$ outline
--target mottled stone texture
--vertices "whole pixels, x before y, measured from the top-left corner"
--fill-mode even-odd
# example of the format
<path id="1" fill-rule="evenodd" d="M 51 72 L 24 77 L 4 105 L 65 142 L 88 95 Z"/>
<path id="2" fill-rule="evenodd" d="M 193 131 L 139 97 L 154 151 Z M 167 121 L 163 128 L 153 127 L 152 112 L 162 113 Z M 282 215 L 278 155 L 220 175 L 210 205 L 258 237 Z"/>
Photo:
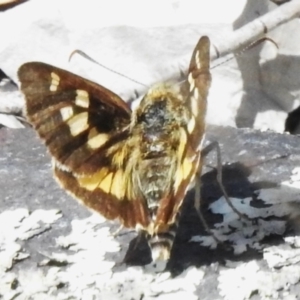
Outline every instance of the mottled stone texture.
<path id="1" fill-rule="evenodd" d="M 297 223 L 300 181 L 300 161 L 299 138 L 295 136 L 230 128 L 209 127 L 207 141 L 218 141 L 221 147 L 224 185 L 236 208 L 253 220 L 239 219 L 225 203 L 216 180 L 216 153 L 208 154 L 202 178 L 202 210 L 209 226 L 224 243 L 213 249 L 215 242 L 205 231 L 193 208 L 193 190 L 189 191 L 184 204 L 181 221 L 171 258 L 164 273 L 156 274 L 154 266 L 139 266 L 149 262 L 149 252 L 143 241 L 133 241 L 127 251 L 129 243 L 137 234 L 124 230 L 114 238 L 110 233 L 118 228 L 117 222 L 108 222 L 97 216 L 90 217 L 90 212 L 74 200 L 58 187 L 51 174 L 50 158 L 42 144 L 31 129 L 0 129 L 0 259 L 0 294 L 6 299 L 23 299 L 29 295 L 34 299 L 65 299 L 72 296 L 76 299 L 130 299 L 155 299 L 167 299 L 173 295 L 179 295 L 188 299 L 233 299 L 233 291 L 241 299 L 258 299 L 265 297 L 284 299 L 288 295 L 295 298 L 299 291 L 299 242 L 295 233 L 298 229 Z M 121 263 L 126 255 L 127 266 Z"/>

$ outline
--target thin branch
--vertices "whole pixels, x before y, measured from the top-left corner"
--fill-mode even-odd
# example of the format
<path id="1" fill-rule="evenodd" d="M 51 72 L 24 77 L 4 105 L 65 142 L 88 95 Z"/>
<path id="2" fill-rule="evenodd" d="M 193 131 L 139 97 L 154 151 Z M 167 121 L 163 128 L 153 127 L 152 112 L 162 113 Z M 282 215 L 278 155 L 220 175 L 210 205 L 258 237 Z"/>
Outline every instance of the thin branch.
<path id="1" fill-rule="evenodd" d="M 211 60 L 236 52 L 240 49 L 245 47 L 254 41 L 259 39 L 275 28 L 295 18 L 300 16 L 300 0 L 294 0 L 284 4 L 264 15 L 256 19 L 237 30 L 227 36 L 226 40 L 222 41 L 218 41 L 218 43 L 214 44 L 218 51 L 212 49 Z"/>

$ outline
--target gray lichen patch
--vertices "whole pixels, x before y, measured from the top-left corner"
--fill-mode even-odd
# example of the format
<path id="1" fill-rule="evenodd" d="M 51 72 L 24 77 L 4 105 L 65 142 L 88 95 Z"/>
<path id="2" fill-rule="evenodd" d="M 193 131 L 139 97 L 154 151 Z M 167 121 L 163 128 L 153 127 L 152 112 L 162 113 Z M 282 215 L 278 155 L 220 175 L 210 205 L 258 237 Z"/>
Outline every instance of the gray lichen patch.
<path id="1" fill-rule="evenodd" d="M 172 299 L 179 296 L 189 299 L 197 299 L 196 290 L 204 275 L 204 271 L 194 267 L 189 268 L 174 279 L 169 272 L 158 273 L 149 266 L 141 267 L 126 267 L 121 263 L 116 263 L 124 254 L 118 239 L 111 234 L 109 227 L 105 226 L 104 219 L 95 214 L 85 219 L 73 221 L 71 234 L 64 236 L 59 236 L 56 240 L 55 251 L 50 251 L 46 249 L 41 253 L 43 257 L 40 262 L 29 269 L 22 269 L 14 270 L 12 260 L 10 260 L 10 269 L 1 270 L 1 280 L 0 289 L 4 299 L 24 299 L 28 296 L 32 299 L 140 299 L 158 299 Z M 32 218 L 38 222 L 25 221 L 31 216 L 24 209 L 22 217 L 19 211 L 9 213 L 19 222 L 11 227 L 21 228 L 20 220 L 23 222 L 27 233 L 29 228 L 29 222 L 34 230 L 39 222 L 38 218 Z M 22 247 L 15 249 L 9 248 L 9 244 L 4 242 L 1 249 L 11 253 L 10 257 L 15 257 Z M 19 230 L 15 237 L 23 236 L 23 231 Z M 45 218 L 50 222 L 51 216 L 43 213 Z M 56 213 L 52 213 L 52 221 L 55 222 Z M 18 282 L 17 286 L 13 288 L 13 282 Z M 105 255 L 110 253 L 110 259 Z"/>
<path id="2" fill-rule="evenodd" d="M 239 198 L 235 198 L 231 197 L 230 200 L 233 205 L 238 211 L 246 216 L 249 220 L 241 218 L 233 211 L 223 197 L 212 203 L 209 207 L 212 213 L 222 215 L 222 222 L 214 224 L 213 232 L 220 241 L 231 242 L 235 254 L 240 254 L 248 250 L 249 247 L 258 250 L 264 248 L 264 239 L 269 236 L 274 235 L 282 236 L 287 229 L 287 220 L 294 219 L 299 216 L 300 210 L 296 207 L 300 202 L 300 169 L 297 167 L 293 169 L 289 180 L 284 181 L 274 187 L 263 188 L 254 192 L 255 197 Z M 199 242 L 214 249 L 217 245 L 214 239 L 210 236 L 194 236 L 190 242 Z M 256 200 L 260 200 L 262 204 L 258 207 L 254 206 Z"/>
<path id="3" fill-rule="evenodd" d="M 14 299 L 18 294 L 22 294 L 24 290 L 23 290 L 22 286 L 28 286 L 29 289 L 33 284 L 37 284 L 37 281 L 30 281 L 35 274 L 35 270 L 30 270 L 26 276 L 23 275 L 25 271 L 15 272 L 13 267 L 18 261 L 25 260 L 30 258 L 30 253 L 28 253 L 22 248 L 23 241 L 33 238 L 49 229 L 49 226 L 62 216 L 58 210 L 51 210 L 47 211 L 43 210 L 37 210 L 31 213 L 26 209 L 16 209 L 18 210 L 5 211 L 0 214 L 0 295 L 4 297 L 4 299 Z M 31 285 L 26 284 L 25 280 L 31 282 Z M 38 278 L 42 278 L 41 276 L 37 276 Z M 31 295 L 29 291 L 28 296 Z"/>
<path id="4" fill-rule="evenodd" d="M 253 294 L 258 294 L 261 299 L 296 299 L 296 295 L 288 291 L 291 285 L 298 283 L 300 278 L 300 270 L 299 266 L 293 265 L 286 267 L 284 267 L 280 270 L 276 270 L 272 269 L 268 270 L 263 270 L 261 266 L 258 262 L 252 261 L 251 262 L 240 264 L 234 267 L 224 269 L 220 271 L 219 284 L 220 294 L 227 300 L 239 300 L 250 299 Z M 293 298 L 284 298 L 288 294 Z"/>
<path id="5" fill-rule="evenodd" d="M 223 219 L 222 222 L 214 224 L 213 232 L 219 240 L 229 242 L 232 246 L 235 254 L 240 254 L 248 250 L 249 247 L 257 250 L 262 249 L 263 245 L 259 244 L 267 237 L 273 234 L 281 235 L 286 231 L 286 221 L 277 219 L 276 215 L 270 207 L 260 208 L 251 207 L 252 198 L 238 199 L 240 198 L 230 198 L 234 206 L 242 213 L 246 215 L 249 219 L 242 219 L 234 212 L 230 208 L 223 197 L 222 197 L 213 203 L 210 208 L 213 213 L 223 215 Z M 199 242 L 214 249 L 217 245 L 211 236 L 194 236 L 191 240 L 191 242 Z M 279 207 L 278 214 L 282 217 L 282 212 Z M 271 215 L 274 218 L 268 219 Z"/>

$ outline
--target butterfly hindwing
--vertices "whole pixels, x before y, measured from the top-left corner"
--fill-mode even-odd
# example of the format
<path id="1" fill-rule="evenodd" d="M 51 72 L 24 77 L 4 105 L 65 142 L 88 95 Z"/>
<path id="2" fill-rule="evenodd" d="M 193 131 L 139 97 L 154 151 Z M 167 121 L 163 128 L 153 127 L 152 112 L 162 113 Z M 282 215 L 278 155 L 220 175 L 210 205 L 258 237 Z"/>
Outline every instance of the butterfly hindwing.
<path id="1" fill-rule="evenodd" d="M 75 177 L 72 173 L 55 166 L 54 170 L 55 176 L 64 189 L 65 189 L 74 197 L 88 207 L 100 213 L 108 219 L 114 219 L 118 218 L 125 227 L 131 228 L 135 228 L 138 224 L 142 227 L 147 227 L 149 222 L 147 213 L 147 209 L 144 202 L 140 199 L 130 197 L 129 188 L 130 190 L 130 182 L 127 181 L 125 175 L 121 169 L 117 170 L 109 166 L 101 168 L 98 172 L 91 176 L 87 177 Z"/>

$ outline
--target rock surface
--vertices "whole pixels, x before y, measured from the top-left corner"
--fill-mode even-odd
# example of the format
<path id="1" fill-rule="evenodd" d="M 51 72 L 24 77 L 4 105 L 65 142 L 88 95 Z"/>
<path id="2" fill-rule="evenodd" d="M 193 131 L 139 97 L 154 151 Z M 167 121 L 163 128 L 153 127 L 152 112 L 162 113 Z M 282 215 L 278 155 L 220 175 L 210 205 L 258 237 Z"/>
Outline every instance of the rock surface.
<path id="1" fill-rule="evenodd" d="M 149 251 L 143 241 L 137 244 L 134 240 L 136 233 L 124 229 L 115 237 L 111 234 L 118 229 L 118 223 L 107 221 L 97 214 L 92 214 L 84 207 L 80 205 L 59 188 L 52 177 L 50 159 L 44 147 L 31 129 L 0 129 L 0 250 L 0 298 L 11 299 L 183 299 L 296 299 L 300 291 L 300 239 L 295 233 L 299 232 L 300 168 L 299 137 L 265 132 L 217 127 L 209 127 L 207 141 L 219 141 L 222 151 L 223 175 L 224 185 L 234 206 L 253 220 L 239 219 L 226 204 L 215 178 L 216 154 L 208 154 L 202 177 L 202 210 L 206 220 L 216 237 L 225 242 L 216 246 L 214 239 L 206 233 L 193 208 L 193 190 L 189 191 L 186 197 L 180 225 L 170 261 L 163 272 L 159 267 L 149 263 Z M 126 255 L 127 264 L 122 262 Z"/>

